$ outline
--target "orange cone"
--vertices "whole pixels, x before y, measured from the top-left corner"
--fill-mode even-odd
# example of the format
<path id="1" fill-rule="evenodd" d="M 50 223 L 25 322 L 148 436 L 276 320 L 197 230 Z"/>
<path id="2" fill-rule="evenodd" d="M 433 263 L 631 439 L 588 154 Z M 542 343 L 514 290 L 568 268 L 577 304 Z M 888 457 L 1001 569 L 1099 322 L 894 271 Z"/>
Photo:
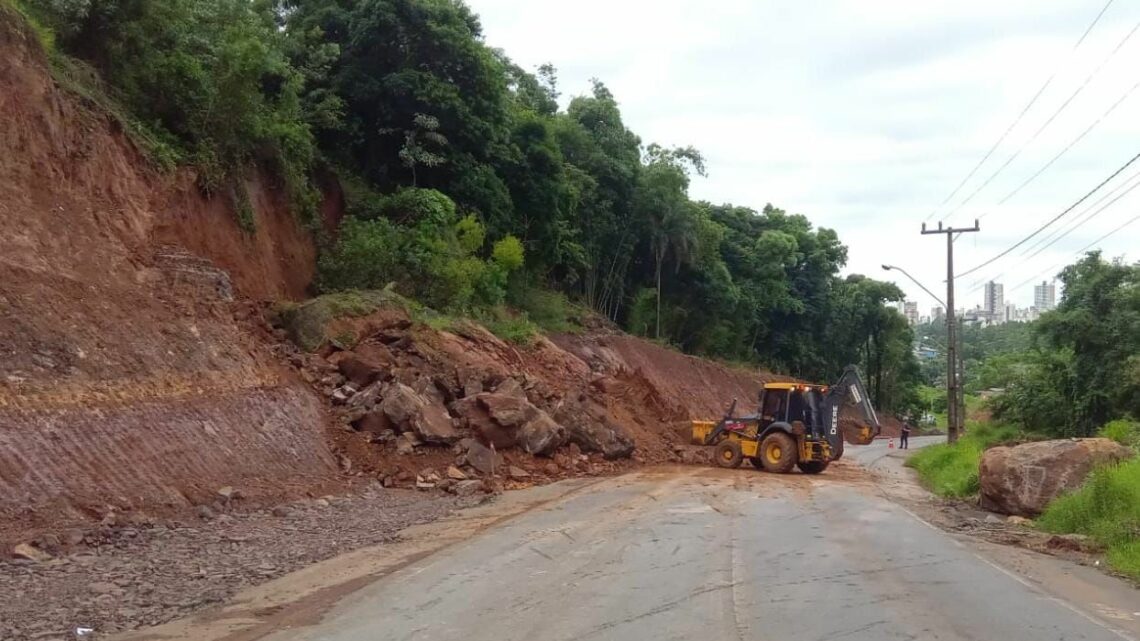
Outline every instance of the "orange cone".
<path id="1" fill-rule="evenodd" d="M 890 438 L 889 441 L 888 445 L 888 449 L 894 449 L 895 447 L 893 442 L 893 438 Z"/>

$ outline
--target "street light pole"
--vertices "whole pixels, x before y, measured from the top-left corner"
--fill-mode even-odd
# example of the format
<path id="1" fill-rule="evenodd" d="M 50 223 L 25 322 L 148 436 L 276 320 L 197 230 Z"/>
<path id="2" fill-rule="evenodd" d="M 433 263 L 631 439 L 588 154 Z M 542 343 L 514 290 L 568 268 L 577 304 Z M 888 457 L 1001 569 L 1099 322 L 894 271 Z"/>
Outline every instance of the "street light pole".
<path id="1" fill-rule="evenodd" d="M 964 368 L 961 351 L 961 332 L 956 332 L 953 323 L 953 314 L 948 305 L 905 270 L 897 266 L 882 264 L 882 268 L 887 271 L 895 270 L 902 273 L 947 310 L 947 344 L 944 348 L 947 353 L 947 401 L 948 441 L 953 442 L 956 438 L 960 427 L 964 427 L 965 410 L 964 405 L 964 392 L 960 384 L 964 379 Z M 949 292 L 949 298 L 953 300 L 952 285 Z"/>
<path id="2" fill-rule="evenodd" d="M 937 302 L 945 307 L 946 305 L 940 298 L 928 289 L 921 283 L 905 270 L 897 266 L 884 264 L 881 265 L 882 269 L 888 271 L 895 270 L 902 273 L 916 285 L 933 298 Z"/>

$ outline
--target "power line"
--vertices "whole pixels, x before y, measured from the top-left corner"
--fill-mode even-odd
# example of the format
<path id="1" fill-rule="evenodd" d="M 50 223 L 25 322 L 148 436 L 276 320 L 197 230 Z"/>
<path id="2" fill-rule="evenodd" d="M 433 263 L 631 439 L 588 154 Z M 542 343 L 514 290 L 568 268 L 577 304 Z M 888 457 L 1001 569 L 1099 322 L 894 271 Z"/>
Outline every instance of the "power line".
<path id="1" fill-rule="evenodd" d="M 1136 90 L 1140 85 L 1140 81 L 1126 91 L 1110 108 L 1043 166 L 998 202 L 996 206 L 1001 206 L 1043 173 L 1097 126 Z M 988 212 L 983 214 L 978 217 L 983 219 Z"/>
<path id="2" fill-rule="evenodd" d="M 1139 81 L 1131 87 L 1114 103 L 1091 124 L 1043 166 L 997 203 L 998 207 L 1004 204 L 1026 186 L 1042 174 L 1059 159 L 1093 130 L 1135 91 L 1140 85 Z M 977 219 L 984 218 L 988 212 L 981 215 Z"/>
<path id="3" fill-rule="evenodd" d="M 1025 260 L 1032 259 L 1082 225 L 1098 215 L 1129 193 L 1140 186 L 1140 181 L 1135 180 L 1140 177 L 1140 172 L 1137 172 L 1116 187 L 1099 198 L 1074 219 L 1067 227 L 1057 229 L 1040 239 L 1019 255 L 1024 256 L 1032 252 Z M 983 288 L 986 282 L 992 282 L 1005 275 L 1005 271 L 986 279 L 979 279 L 972 283 L 967 293 L 971 294 Z M 1129 187 L 1109 202 L 1105 202 L 1124 187 Z M 1060 235 L 1056 235 L 1063 230 L 1065 231 Z M 1041 247 L 1043 242 L 1048 243 Z M 1032 251 L 1039 247 L 1036 251 Z"/>
<path id="4" fill-rule="evenodd" d="M 951 215 L 967 204 L 999 175 L 1026 149 L 1035 141 L 1038 137 L 1064 110 L 1140 28 L 1140 21 L 1133 28 L 1098 66 L 1034 133 L 1029 139 L 1025 142 L 995 171 L 965 199 L 946 215 Z M 998 202 L 996 207 L 1004 204 L 1043 173 L 1089 133 L 1139 86 L 1140 82 L 1131 88 L 1093 123 L 1043 166 Z M 990 212 L 984 212 L 978 218 L 983 218 Z"/>
<path id="5" fill-rule="evenodd" d="M 1074 54 L 1110 6 L 1113 4 L 1114 0 L 1108 0 L 1094 19 L 1084 31 L 1063 63 L 1057 66 L 1052 73 L 1029 101 L 1010 125 L 1006 129 L 994 144 L 990 148 L 987 152 L 954 189 L 922 222 L 927 222 L 943 207 L 949 202 L 986 162 L 1017 125 L 1019 124 L 1026 114 L 1050 85 L 1063 67 L 1071 60 Z M 1013 160 L 1011 158 L 1002 168 L 1009 164 Z M 951 214 L 949 213 L 938 220 L 942 220 Z M 992 177 L 985 182 L 986 185 L 994 177 Z M 961 208 L 961 203 L 954 211 Z M 1140 27 L 1140 23 L 1136 26 Z M 1116 48 L 1119 49 L 1120 45 Z M 973 194 L 969 197 L 972 198 Z"/>
<path id="6" fill-rule="evenodd" d="M 1089 205 L 1074 221 L 1070 222 L 1067 227 L 1060 227 L 1052 231 L 1039 239 L 1023 251 L 1019 256 L 1024 256 L 1035 249 L 1057 236 L 1064 229 L 1072 230 L 1090 218 L 1087 214 L 1135 180 L 1140 177 L 1140 172 L 1137 172 Z"/>
<path id="7" fill-rule="evenodd" d="M 1093 246 L 1099 243 L 1140 219 L 1140 213 L 1138 215 L 1127 221 L 1116 228 L 1090 243 L 1075 253 L 1078 254 L 1083 253 Z"/>
<path id="8" fill-rule="evenodd" d="M 974 267 L 953 277 L 956 279 L 970 274 L 992 263 L 1005 256 L 1028 241 L 1066 215 L 1098 191 L 1105 185 L 1138 160 L 1140 160 L 1140 153 L 1138 153 L 1099 184 L 1079 199 L 1056 216 L 1013 245 L 993 257 Z"/>
<path id="9" fill-rule="evenodd" d="M 1099 243 L 1128 226 L 1140 220 L 1140 213 L 1136 216 L 1120 225 L 1111 231 L 1100 237 L 1074 253 L 1075 256 L 1083 253 L 1095 245 Z M 1045 274 L 1065 264 L 1066 261 L 1062 261 L 1042 271 L 1011 289 L 1011 292 L 1016 291 Z"/>
<path id="10" fill-rule="evenodd" d="M 1088 215 L 1083 220 L 1079 220 L 1077 224 L 1070 227 L 1064 232 L 1038 249 L 1026 258 L 1026 260 L 1032 259 L 1077 229 L 1082 224 L 1091 220 L 1139 186 L 1140 186 L 1140 181 L 1131 186 L 1126 190 Z"/>

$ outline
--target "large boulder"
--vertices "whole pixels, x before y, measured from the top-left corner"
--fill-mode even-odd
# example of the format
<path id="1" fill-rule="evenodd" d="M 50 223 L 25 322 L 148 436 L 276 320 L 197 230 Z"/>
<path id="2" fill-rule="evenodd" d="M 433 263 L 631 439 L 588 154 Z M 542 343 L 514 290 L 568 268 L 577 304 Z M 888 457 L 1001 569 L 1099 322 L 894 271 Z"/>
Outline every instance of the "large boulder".
<path id="1" fill-rule="evenodd" d="M 568 441 L 576 444 L 585 452 L 600 452 L 608 461 L 631 456 L 634 450 L 634 441 L 623 428 L 611 420 L 605 408 L 591 401 L 580 403 L 563 405 L 556 415 L 557 420 L 566 426 Z"/>
<path id="2" fill-rule="evenodd" d="M 991 448 L 983 454 L 979 468 L 980 504 L 985 509 L 1012 515 L 1035 516 L 1043 512 L 1048 503 L 1062 494 L 1077 489 L 1095 466 L 1123 461 L 1133 455 L 1132 450 L 1109 439 L 1089 438 L 1044 441 Z"/>
<path id="3" fill-rule="evenodd" d="M 535 455 L 548 456 L 567 441 L 566 429 L 544 411 L 534 405 L 519 391 L 512 390 L 505 393 L 485 392 L 461 399 L 451 405 L 452 410 L 483 443 L 501 450 L 517 446 L 527 452 Z"/>
<path id="4" fill-rule="evenodd" d="M 428 443 L 437 443 L 448 444 L 459 440 L 461 434 L 456 430 L 448 413 L 442 406 L 429 400 L 411 388 L 400 383 L 392 383 L 384 389 L 379 408 L 400 431 L 411 431 L 421 440 Z"/>
<path id="5" fill-rule="evenodd" d="M 518 445 L 525 451 L 533 455 L 551 456 L 557 448 L 566 443 L 566 431 L 564 427 L 555 421 L 545 412 L 538 410 L 537 414 L 519 428 L 517 435 Z"/>
<path id="6" fill-rule="evenodd" d="M 503 427 L 492 418 L 485 407 L 478 400 L 474 395 L 457 400 L 450 406 L 452 413 L 461 420 L 466 427 L 483 443 L 494 446 L 500 450 L 507 449 L 514 446 L 517 440 L 515 427 Z"/>
<path id="7" fill-rule="evenodd" d="M 466 449 L 463 455 L 462 460 L 483 474 L 488 475 L 495 473 L 496 470 L 502 468 L 503 462 L 502 455 L 478 442 L 470 439 L 465 439 L 466 443 Z"/>
<path id="8" fill-rule="evenodd" d="M 365 387 L 378 380 L 389 380 L 391 376 L 389 368 L 391 359 L 385 348 L 365 343 L 357 346 L 356 350 L 339 352 L 330 356 L 330 362 L 334 363 L 340 373 L 359 387 Z"/>
<path id="9" fill-rule="evenodd" d="M 476 396 L 477 401 L 484 407 L 491 418 L 500 425 L 506 427 L 518 427 L 532 420 L 540 410 L 528 401 L 525 396 L 520 397 L 515 395 L 492 393 L 481 393 Z"/>

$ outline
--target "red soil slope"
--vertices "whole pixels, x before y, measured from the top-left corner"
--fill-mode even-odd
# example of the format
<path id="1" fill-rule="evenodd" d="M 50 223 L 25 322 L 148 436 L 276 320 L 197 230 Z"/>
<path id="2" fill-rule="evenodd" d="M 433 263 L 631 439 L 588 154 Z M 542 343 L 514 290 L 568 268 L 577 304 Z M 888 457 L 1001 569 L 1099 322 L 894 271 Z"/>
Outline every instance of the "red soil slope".
<path id="1" fill-rule="evenodd" d="M 282 205 L 280 194 L 261 178 L 250 180 L 258 229 L 255 235 L 242 234 L 227 203 L 200 195 L 190 174 L 157 175 L 113 123 L 54 85 L 40 44 L 19 18 L 0 5 L 0 522 L 8 531 L 100 512 L 111 506 L 161 509 L 189 505 L 225 485 L 240 485 L 248 495 L 278 495 L 332 481 L 336 469 L 323 434 L 323 406 L 311 390 L 267 353 L 240 315 L 243 306 L 227 301 L 232 288 L 240 296 L 298 296 L 311 276 L 314 248 L 309 236 Z M 230 273 L 183 252 L 181 248 L 193 249 Z"/>

